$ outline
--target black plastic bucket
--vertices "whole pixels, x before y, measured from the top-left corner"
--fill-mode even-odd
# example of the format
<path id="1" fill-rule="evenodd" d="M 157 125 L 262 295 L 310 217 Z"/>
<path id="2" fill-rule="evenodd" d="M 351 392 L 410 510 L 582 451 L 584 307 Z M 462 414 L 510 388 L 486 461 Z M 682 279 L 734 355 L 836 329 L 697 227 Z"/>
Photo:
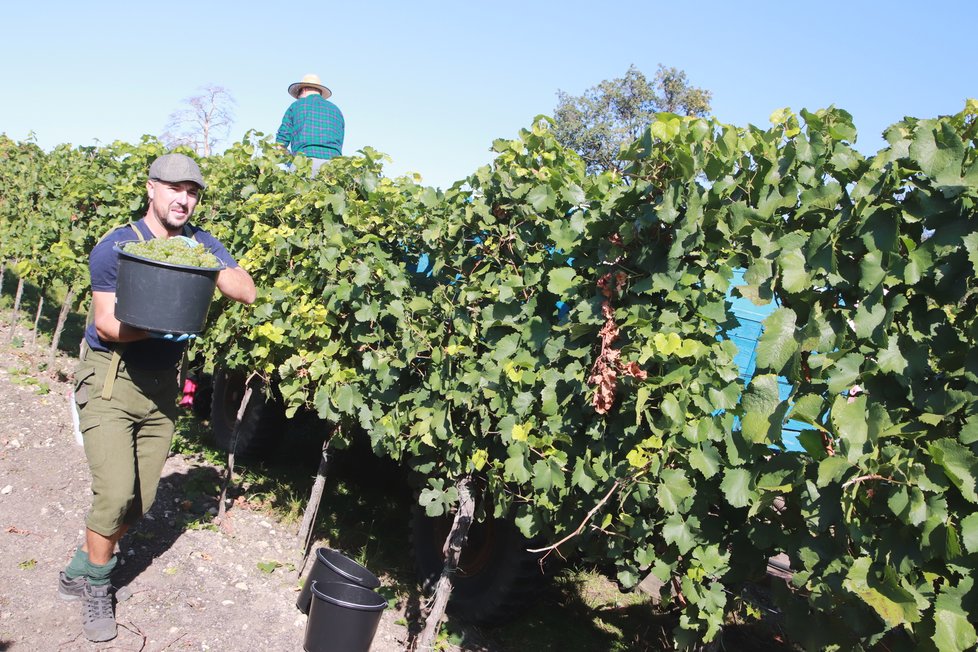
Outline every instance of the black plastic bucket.
<path id="1" fill-rule="evenodd" d="M 366 568 L 335 550 L 323 547 L 316 550 L 316 560 L 303 586 L 296 604 L 297 608 L 303 613 L 309 613 L 312 596 L 311 588 L 314 581 L 327 582 L 337 582 L 353 584 L 372 590 L 380 587 L 380 580 Z"/>
<path id="2" fill-rule="evenodd" d="M 312 600 L 308 619 L 306 624 L 303 649 L 307 652 L 368 652 L 387 604 L 386 599 L 375 591 L 349 583 L 313 581 L 311 588 Z"/>
<path id="3" fill-rule="evenodd" d="M 223 268 L 200 268 L 156 261 L 128 253 L 116 245 L 115 249 L 119 254 L 118 276 L 116 294 L 115 316 L 121 322 L 140 329 L 169 333 L 199 333 L 203 330 L 209 306 L 214 293 L 218 274 Z"/>

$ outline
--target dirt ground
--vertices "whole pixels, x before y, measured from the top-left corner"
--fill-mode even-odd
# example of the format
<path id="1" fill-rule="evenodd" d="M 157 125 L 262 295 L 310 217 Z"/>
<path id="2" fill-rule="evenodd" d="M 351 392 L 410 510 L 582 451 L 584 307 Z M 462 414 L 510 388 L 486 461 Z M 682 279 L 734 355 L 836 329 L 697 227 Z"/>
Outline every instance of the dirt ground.
<path id="1" fill-rule="evenodd" d="M 27 344 L 11 345 L 7 325 L 0 326 L 0 551 L 0 651 L 141 650 L 145 652 L 183 650 L 302 650 L 306 618 L 295 606 L 302 579 L 295 567 L 300 547 L 294 526 L 283 527 L 268 514 L 242 506 L 230 508 L 226 530 L 196 526 L 185 512 L 203 508 L 185 499 L 185 490 L 201 478 L 212 480 L 224 470 L 176 454 L 167 459 L 156 503 L 140 524 L 120 542 L 121 564 L 112 578 L 120 599 L 117 606 L 118 638 L 107 643 L 89 644 L 82 635 L 79 603 L 61 603 L 56 594 L 57 575 L 82 539 L 85 515 L 89 506 L 90 480 L 83 449 L 75 443 L 69 409 L 67 376 L 74 361 L 62 356 L 43 372 L 36 372 L 37 362 L 46 360 L 46 353 Z M 378 651 L 404 650 L 408 639 L 404 604 L 385 610 L 371 650 Z"/>

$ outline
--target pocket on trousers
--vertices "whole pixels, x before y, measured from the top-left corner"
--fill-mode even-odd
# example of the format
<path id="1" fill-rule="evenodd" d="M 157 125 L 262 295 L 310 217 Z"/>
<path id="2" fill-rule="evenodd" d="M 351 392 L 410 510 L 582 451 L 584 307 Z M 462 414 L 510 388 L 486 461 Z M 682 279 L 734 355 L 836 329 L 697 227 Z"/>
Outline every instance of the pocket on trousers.
<path id="1" fill-rule="evenodd" d="M 93 378 L 96 372 L 96 368 L 89 366 L 80 366 L 76 371 L 74 389 L 74 398 L 76 405 L 80 408 L 84 407 L 88 402 L 90 397 L 90 390 Z"/>

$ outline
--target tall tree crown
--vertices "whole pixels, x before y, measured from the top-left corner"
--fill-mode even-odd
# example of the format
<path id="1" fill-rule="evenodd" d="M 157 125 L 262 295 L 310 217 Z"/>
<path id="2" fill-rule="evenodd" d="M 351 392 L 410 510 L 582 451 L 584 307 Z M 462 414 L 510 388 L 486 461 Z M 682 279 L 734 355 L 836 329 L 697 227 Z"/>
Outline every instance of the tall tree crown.
<path id="1" fill-rule="evenodd" d="M 560 143 L 576 151 L 583 157 L 590 172 L 611 169 L 622 170 L 622 164 L 619 155 L 621 148 L 635 140 L 652 122 L 655 114 L 663 111 L 686 115 L 705 116 L 710 112 L 711 92 L 690 85 L 685 72 L 677 68 L 659 65 L 652 82 L 632 64 L 623 77 L 604 81 L 575 97 L 563 91 L 557 91 L 558 102 L 554 115 L 556 122 L 556 136 Z"/>

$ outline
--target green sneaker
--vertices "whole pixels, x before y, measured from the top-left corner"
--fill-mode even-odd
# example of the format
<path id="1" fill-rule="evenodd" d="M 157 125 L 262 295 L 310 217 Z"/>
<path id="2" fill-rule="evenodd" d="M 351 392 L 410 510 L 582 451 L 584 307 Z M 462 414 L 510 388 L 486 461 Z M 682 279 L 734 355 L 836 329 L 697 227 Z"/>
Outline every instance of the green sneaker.
<path id="1" fill-rule="evenodd" d="M 82 620 L 84 634 L 89 641 L 96 642 L 109 641 L 117 636 L 117 627 L 112 604 L 111 585 L 107 584 L 103 585 L 93 586 L 86 583 L 82 607 Z"/>
<path id="2" fill-rule="evenodd" d="M 84 575 L 74 579 L 68 578 L 64 571 L 60 571 L 59 578 L 58 595 L 61 600 L 68 602 L 78 601 L 83 599 L 86 586 L 88 585 L 87 579 Z"/>

